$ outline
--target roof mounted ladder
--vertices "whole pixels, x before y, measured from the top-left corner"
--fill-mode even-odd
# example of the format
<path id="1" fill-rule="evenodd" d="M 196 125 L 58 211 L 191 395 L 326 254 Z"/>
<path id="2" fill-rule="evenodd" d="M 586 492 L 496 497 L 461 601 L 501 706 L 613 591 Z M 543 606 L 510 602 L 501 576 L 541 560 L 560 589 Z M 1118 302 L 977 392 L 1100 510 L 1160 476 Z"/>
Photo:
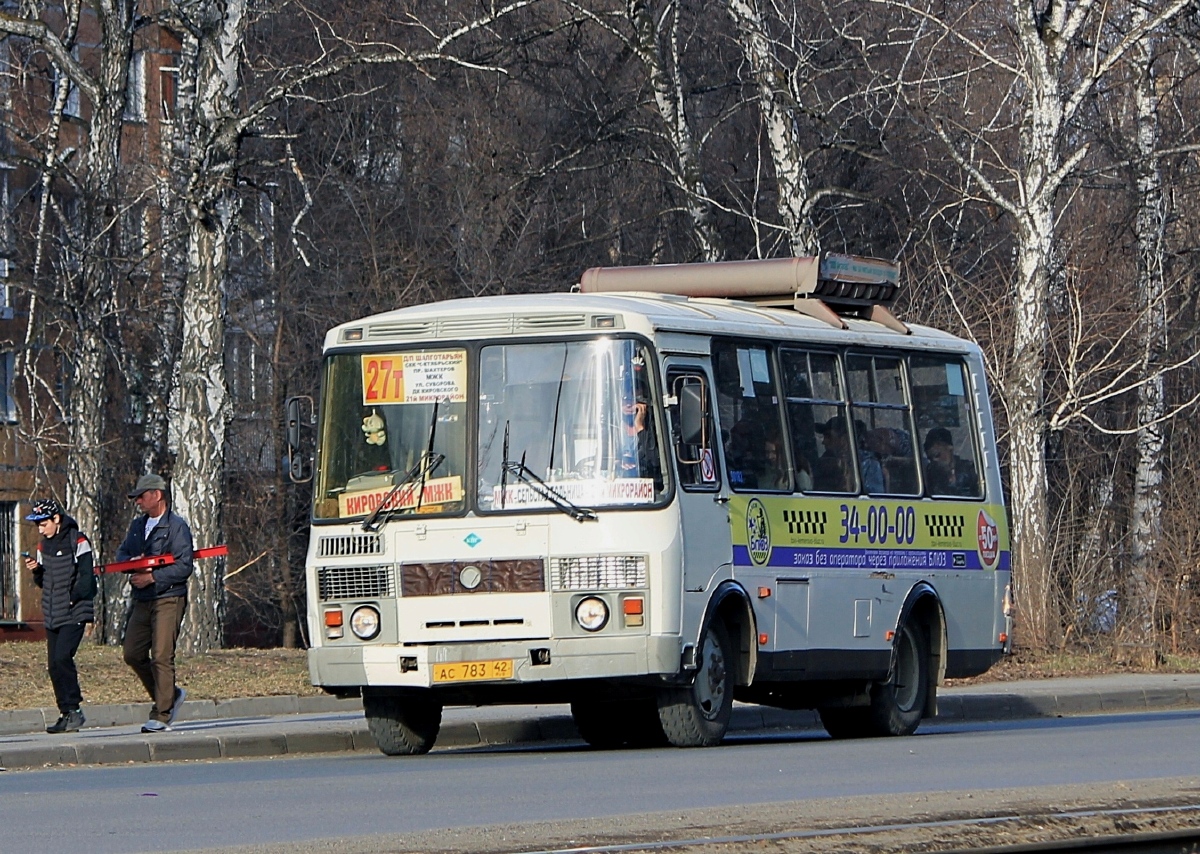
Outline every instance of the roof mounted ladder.
<path id="1" fill-rule="evenodd" d="M 688 297 L 738 299 L 769 307 L 789 308 L 840 329 L 847 328 L 842 316 L 855 316 L 878 323 L 901 334 L 910 334 L 910 329 L 889 311 L 898 290 L 899 266 L 893 262 L 853 255 L 827 254 L 819 258 L 813 256 L 762 260 L 630 267 L 591 268 L 583 274 L 577 290 L 586 293 L 633 291 L 674 294 Z"/>

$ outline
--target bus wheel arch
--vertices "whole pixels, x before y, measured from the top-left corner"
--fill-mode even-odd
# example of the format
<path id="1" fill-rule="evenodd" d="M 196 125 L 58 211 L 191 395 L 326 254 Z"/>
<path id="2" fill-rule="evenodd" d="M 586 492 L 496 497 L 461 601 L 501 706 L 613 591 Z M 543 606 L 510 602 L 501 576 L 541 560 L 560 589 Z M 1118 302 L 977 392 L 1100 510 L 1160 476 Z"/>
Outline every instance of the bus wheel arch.
<path id="1" fill-rule="evenodd" d="M 751 600 L 745 590 L 737 582 L 727 581 L 718 587 L 709 603 L 703 624 L 704 628 L 716 621 L 723 625 L 732 643 L 736 669 L 734 684 L 740 686 L 750 685 L 753 681 L 757 665 L 757 624 Z"/>

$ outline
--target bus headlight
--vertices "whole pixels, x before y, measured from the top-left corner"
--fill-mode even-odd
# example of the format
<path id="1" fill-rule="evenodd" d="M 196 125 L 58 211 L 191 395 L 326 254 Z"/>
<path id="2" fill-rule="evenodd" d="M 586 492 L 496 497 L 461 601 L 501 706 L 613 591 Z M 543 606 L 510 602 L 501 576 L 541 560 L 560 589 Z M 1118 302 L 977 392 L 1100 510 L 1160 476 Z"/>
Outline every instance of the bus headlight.
<path id="1" fill-rule="evenodd" d="M 599 631 L 607 624 L 609 617 L 609 608 L 602 599 L 595 597 L 588 597 L 581 600 L 575 608 L 575 616 L 578 623 L 584 630 L 591 632 Z"/>
<path id="2" fill-rule="evenodd" d="M 361 606 L 353 611 L 350 620 L 350 625 L 353 632 L 357 637 L 363 640 L 370 640 L 379 634 L 380 628 L 380 615 L 378 610 L 371 606 Z"/>

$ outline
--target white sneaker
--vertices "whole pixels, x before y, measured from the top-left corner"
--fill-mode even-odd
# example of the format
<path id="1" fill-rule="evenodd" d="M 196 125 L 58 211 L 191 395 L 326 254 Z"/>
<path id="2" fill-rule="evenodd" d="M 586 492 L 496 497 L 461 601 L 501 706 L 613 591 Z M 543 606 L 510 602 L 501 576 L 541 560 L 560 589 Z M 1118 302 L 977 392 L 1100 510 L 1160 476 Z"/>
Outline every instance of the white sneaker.
<path id="1" fill-rule="evenodd" d="M 155 719 L 149 719 L 141 728 L 141 732 L 146 733 L 154 733 L 171 731 L 172 727 L 168 724 L 162 722 Z"/>

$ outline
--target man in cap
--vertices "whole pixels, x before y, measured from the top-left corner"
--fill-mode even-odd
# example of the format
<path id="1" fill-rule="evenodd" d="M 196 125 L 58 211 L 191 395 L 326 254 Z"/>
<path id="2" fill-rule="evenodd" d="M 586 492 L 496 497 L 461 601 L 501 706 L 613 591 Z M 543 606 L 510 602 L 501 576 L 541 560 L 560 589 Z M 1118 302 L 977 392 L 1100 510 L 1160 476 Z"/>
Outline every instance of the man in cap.
<path id="1" fill-rule="evenodd" d="M 193 541 L 187 521 L 168 508 L 166 481 L 156 474 L 145 474 L 129 494 L 141 512 L 133 521 L 116 556 L 117 562 L 150 556 L 171 555 L 174 562 L 130 573 L 133 600 L 127 623 L 123 647 L 124 660 L 136 673 L 153 701 L 148 721 L 142 727 L 143 732 L 169 731 L 187 692 L 175 685 L 175 655 L 178 636 L 187 603 L 187 583 L 193 569 Z"/>

